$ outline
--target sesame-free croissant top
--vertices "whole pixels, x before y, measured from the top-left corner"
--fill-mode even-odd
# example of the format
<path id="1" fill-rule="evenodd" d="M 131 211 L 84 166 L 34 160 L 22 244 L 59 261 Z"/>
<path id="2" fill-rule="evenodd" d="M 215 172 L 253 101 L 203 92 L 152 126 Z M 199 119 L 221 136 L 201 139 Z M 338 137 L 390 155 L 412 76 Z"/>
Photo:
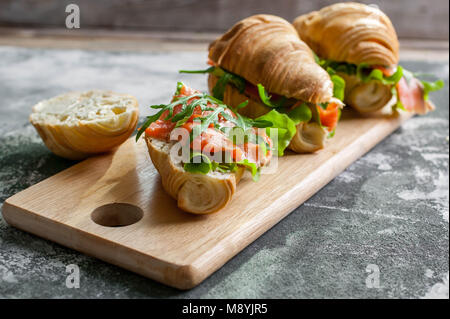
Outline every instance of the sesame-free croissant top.
<path id="1" fill-rule="evenodd" d="M 399 56 L 399 44 L 395 30 L 389 18 L 379 9 L 359 3 L 338 3 L 296 18 L 293 24 L 300 36 L 319 57 L 326 59 L 356 64 L 367 63 L 371 65 L 391 66 L 398 64 Z"/>

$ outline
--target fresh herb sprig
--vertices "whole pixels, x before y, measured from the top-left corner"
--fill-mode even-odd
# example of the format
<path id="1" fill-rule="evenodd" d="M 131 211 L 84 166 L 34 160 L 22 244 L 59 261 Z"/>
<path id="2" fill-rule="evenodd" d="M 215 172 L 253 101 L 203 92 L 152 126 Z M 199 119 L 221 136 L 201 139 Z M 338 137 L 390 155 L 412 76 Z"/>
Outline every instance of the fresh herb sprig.
<path id="1" fill-rule="evenodd" d="M 237 162 L 227 163 L 219 163 L 210 159 L 210 158 L 203 154 L 198 152 L 193 152 L 190 156 L 190 162 L 184 163 L 183 167 L 186 172 L 201 174 L 205 175 L 212 171 L 217 171 L 222 173 L 226 173 L 235 172 L 239 166 L 243 167 L 250 172 L 254 181 L 258 181 L 260 176 L 260 169 L 255 163 L 251 162 L 246 159 Z"/>

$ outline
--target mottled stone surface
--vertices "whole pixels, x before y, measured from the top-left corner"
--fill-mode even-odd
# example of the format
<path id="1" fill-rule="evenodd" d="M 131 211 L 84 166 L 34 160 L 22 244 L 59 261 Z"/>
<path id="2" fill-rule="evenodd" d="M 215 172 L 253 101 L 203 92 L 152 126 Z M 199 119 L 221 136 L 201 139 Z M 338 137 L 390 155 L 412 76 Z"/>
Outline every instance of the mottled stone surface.
<path id="1" fill-rule="evenodd" d="M 446 80 L 446 89 L 432 95 L 438 110 L 426 116 L 413 118 L 349 168 L 286 218 L 239 254 L 199 286 L 187 292 L 179 291 L 10 227 L 0 217 L 0 298 L 48 297 L 53 298 L 104 298 L 132 297 L 219 298 L 223 297 L 329 298 L 361 297 L 366 298 L 391 297 L 395 298 L 448 297 L 448 280 L 449 142 L 448 63 L 431 63 L 406 61 L 402 64 L 411 70 L 437 74 Z M 192 86 L 206 90 L 205 76 L 182 76 L 176 73 L 179 68 L 203 68 L 206 54 L 191 52 L 141 54 L 25 49 L 0 47 L 0 203 L 10 196 L 68 167 L 74 163 L 54 156 L 45 147 L 27 120 L 32 105 L 42 99 L 71 90 L 86 90 L 92 88 L 110 89 L 135 95 L 141 103 L 142 115 L 148 114 L 147 104 L 166 102 L 173 91 L 176 79 L 182 79 Z M 81 269 L 80 289 L 67 289 L 65 266 L 76 263 Z M 369 289 L 366 285 L 366 266 L 376 264 L 380 270 L 380 289 Z"/>

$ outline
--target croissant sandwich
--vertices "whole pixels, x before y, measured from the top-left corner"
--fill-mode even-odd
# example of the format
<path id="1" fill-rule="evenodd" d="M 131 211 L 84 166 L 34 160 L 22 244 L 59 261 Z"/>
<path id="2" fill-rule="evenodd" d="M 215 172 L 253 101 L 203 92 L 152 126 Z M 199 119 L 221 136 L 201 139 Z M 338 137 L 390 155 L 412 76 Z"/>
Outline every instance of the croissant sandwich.
<path id="1" fill-rule="evenodd" d="M 345 103 L 362 113 L 373 112 L 381 109 L 395 96 L 396 103 L 392 107 L 423 114 L 435 108 L 428 98 L 428 92 L 440 89 L 443 85 L 443 81 L 429 82 L 417 79 L 412 73 L 398 66 L 399 58 L 399 44 L 395 30 L 389 18 L 377 8 L 357 3 L 338 3 L 298 17 L 293 23 L 302 40 L 306 42 L 317 55 L 318 63 L 331 74 L 337 74 L 345 80 Z"/>
<path id="2" fill-rule="evenodd" d="M 42 101 L 35 105 L 30 116 L 30 121 L 34 126 L 48 148 L 55 154 L 65 158 L 77 160 L 85 158 L 91 155 L 107 151 L 119 145 L 129 138 L 136 128 L 139 112 L 137 99 L 132 96 L 108 91 L 94 90 L 86 92 L 71 92 Z"/>
<path id="3" fill-rule="evenodd" d="M 254 179 L 258 178 L 261 168 L 269 163 L 272 156 L 273 143 L 266 133 L 266 128 L 273 123 L 262 120 L 252 120 L 235 113 L 220 101 L 208 95 L 192 89 L 179 82 L 171 103 L 164 105 L 155 105 L 151 107 L 158 110 L 156 114 L 149 116 L 137 135 L 137 139 L 144 134 L 151 160 L 161 176 L 163 187 L 167 193 L 177 201 L 178 207 L 187 212 L 197 214 L 206 214 L 216 212 L 228 204 L 236 190 L 236 186 L 245 170 L 250 171 Z"/>
<path id="4" fill-rule="evenodd" d="M 194 71 L 179 71 L 186 73 L 209 73 L 208 84 L 211 94 L 234 108 L 248 100 L 246 107 L 239 108 L 238 112 L 248 117 L 263 119 L 274 122 L 285 122 L 296 128 L 288 141 L 288 148 L 299 153 L 313 152 L 324 147 L 325 138 L 333 135 L 343 104 L 337 97 L 343 95 L 343 80 L 337 76 L 332 77 L 316 63 L 313 52 L 309 48 L 299 37 L 292 25 L 283 19 L 272 15 L 255 15 L 240 21 L 223 35 L 209 45 L 209 62 L 212 66 L 206 70 Z"/>

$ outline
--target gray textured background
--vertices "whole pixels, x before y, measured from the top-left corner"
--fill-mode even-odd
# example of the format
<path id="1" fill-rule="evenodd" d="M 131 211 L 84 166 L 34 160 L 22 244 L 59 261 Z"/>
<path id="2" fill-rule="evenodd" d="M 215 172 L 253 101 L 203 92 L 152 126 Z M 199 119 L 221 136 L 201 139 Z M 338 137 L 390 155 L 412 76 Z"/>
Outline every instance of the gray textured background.
<path id="1" fill-rule="evenodd" d="M 131 30 L 217 32 L 222 33 L 239 20 L 254 14 L 267 13 L 277 15 L 291 21 L 301 15 L 343 0 L 277 0 L 274 6 L 274 0 L 121 0 L 3 0 L 0 3 L 0 26 L 41 27 L 64 28 L 66 16 L 65 9 L 68 4 L 77 4 L 80 9 L 80 17 L 82 28 L 94 28 Z M 389 16 L 400 38 L 448 39 L 449 5 L 448 0 L 363 0 L 358 2 L 376 5 Z"/>
<path id="2" fill-rule="evenodd" d="M 133 297 L 218 298 L 222 297 L 245 298 L 273 297 L 278 298 L 328 298 L 332 297 L 395 298 L 448 297 L 448 280 L 449 142 L 448 63 L 432 63 L 404 61 L 403 65 L 412 70 L 436 74 L 447 82 L 445 88 L 432 96 L 438 111 L 423 117 L 415 117 L 355 163 L 294 212 L 244 250 L 199 286 L 186 292 L 176 290 L 10 227 L 0 217 L 0 298 L 48 297 L 53 298 L 104 298 Z M 40 100 L 71 90 L 98 88 L 110 89 L 135 95 L 140 100 L 142 115 L 148 114 L 147 104 L 167 102 L 178 79 L 183 79 L 191 86 L 206 90 L 205 76 L 182 76 L 177 74 L 179 68 L 202 68 L 207 54 L 195 52 L 163 53 L 125 53 L 27 49 L 0 47 L 0 203 L 13 194 L 50 176 L 75 163 L 55 157 L 45 147 L 27 120 L 32 105 Z M 81 270 L 81 288 L 67 289 L 65 267 L 69 264 L 77 264 Z M 367 264 L 377 264 L 380 269 L 380 289 L 368 289 L 365 284 Z"/>

